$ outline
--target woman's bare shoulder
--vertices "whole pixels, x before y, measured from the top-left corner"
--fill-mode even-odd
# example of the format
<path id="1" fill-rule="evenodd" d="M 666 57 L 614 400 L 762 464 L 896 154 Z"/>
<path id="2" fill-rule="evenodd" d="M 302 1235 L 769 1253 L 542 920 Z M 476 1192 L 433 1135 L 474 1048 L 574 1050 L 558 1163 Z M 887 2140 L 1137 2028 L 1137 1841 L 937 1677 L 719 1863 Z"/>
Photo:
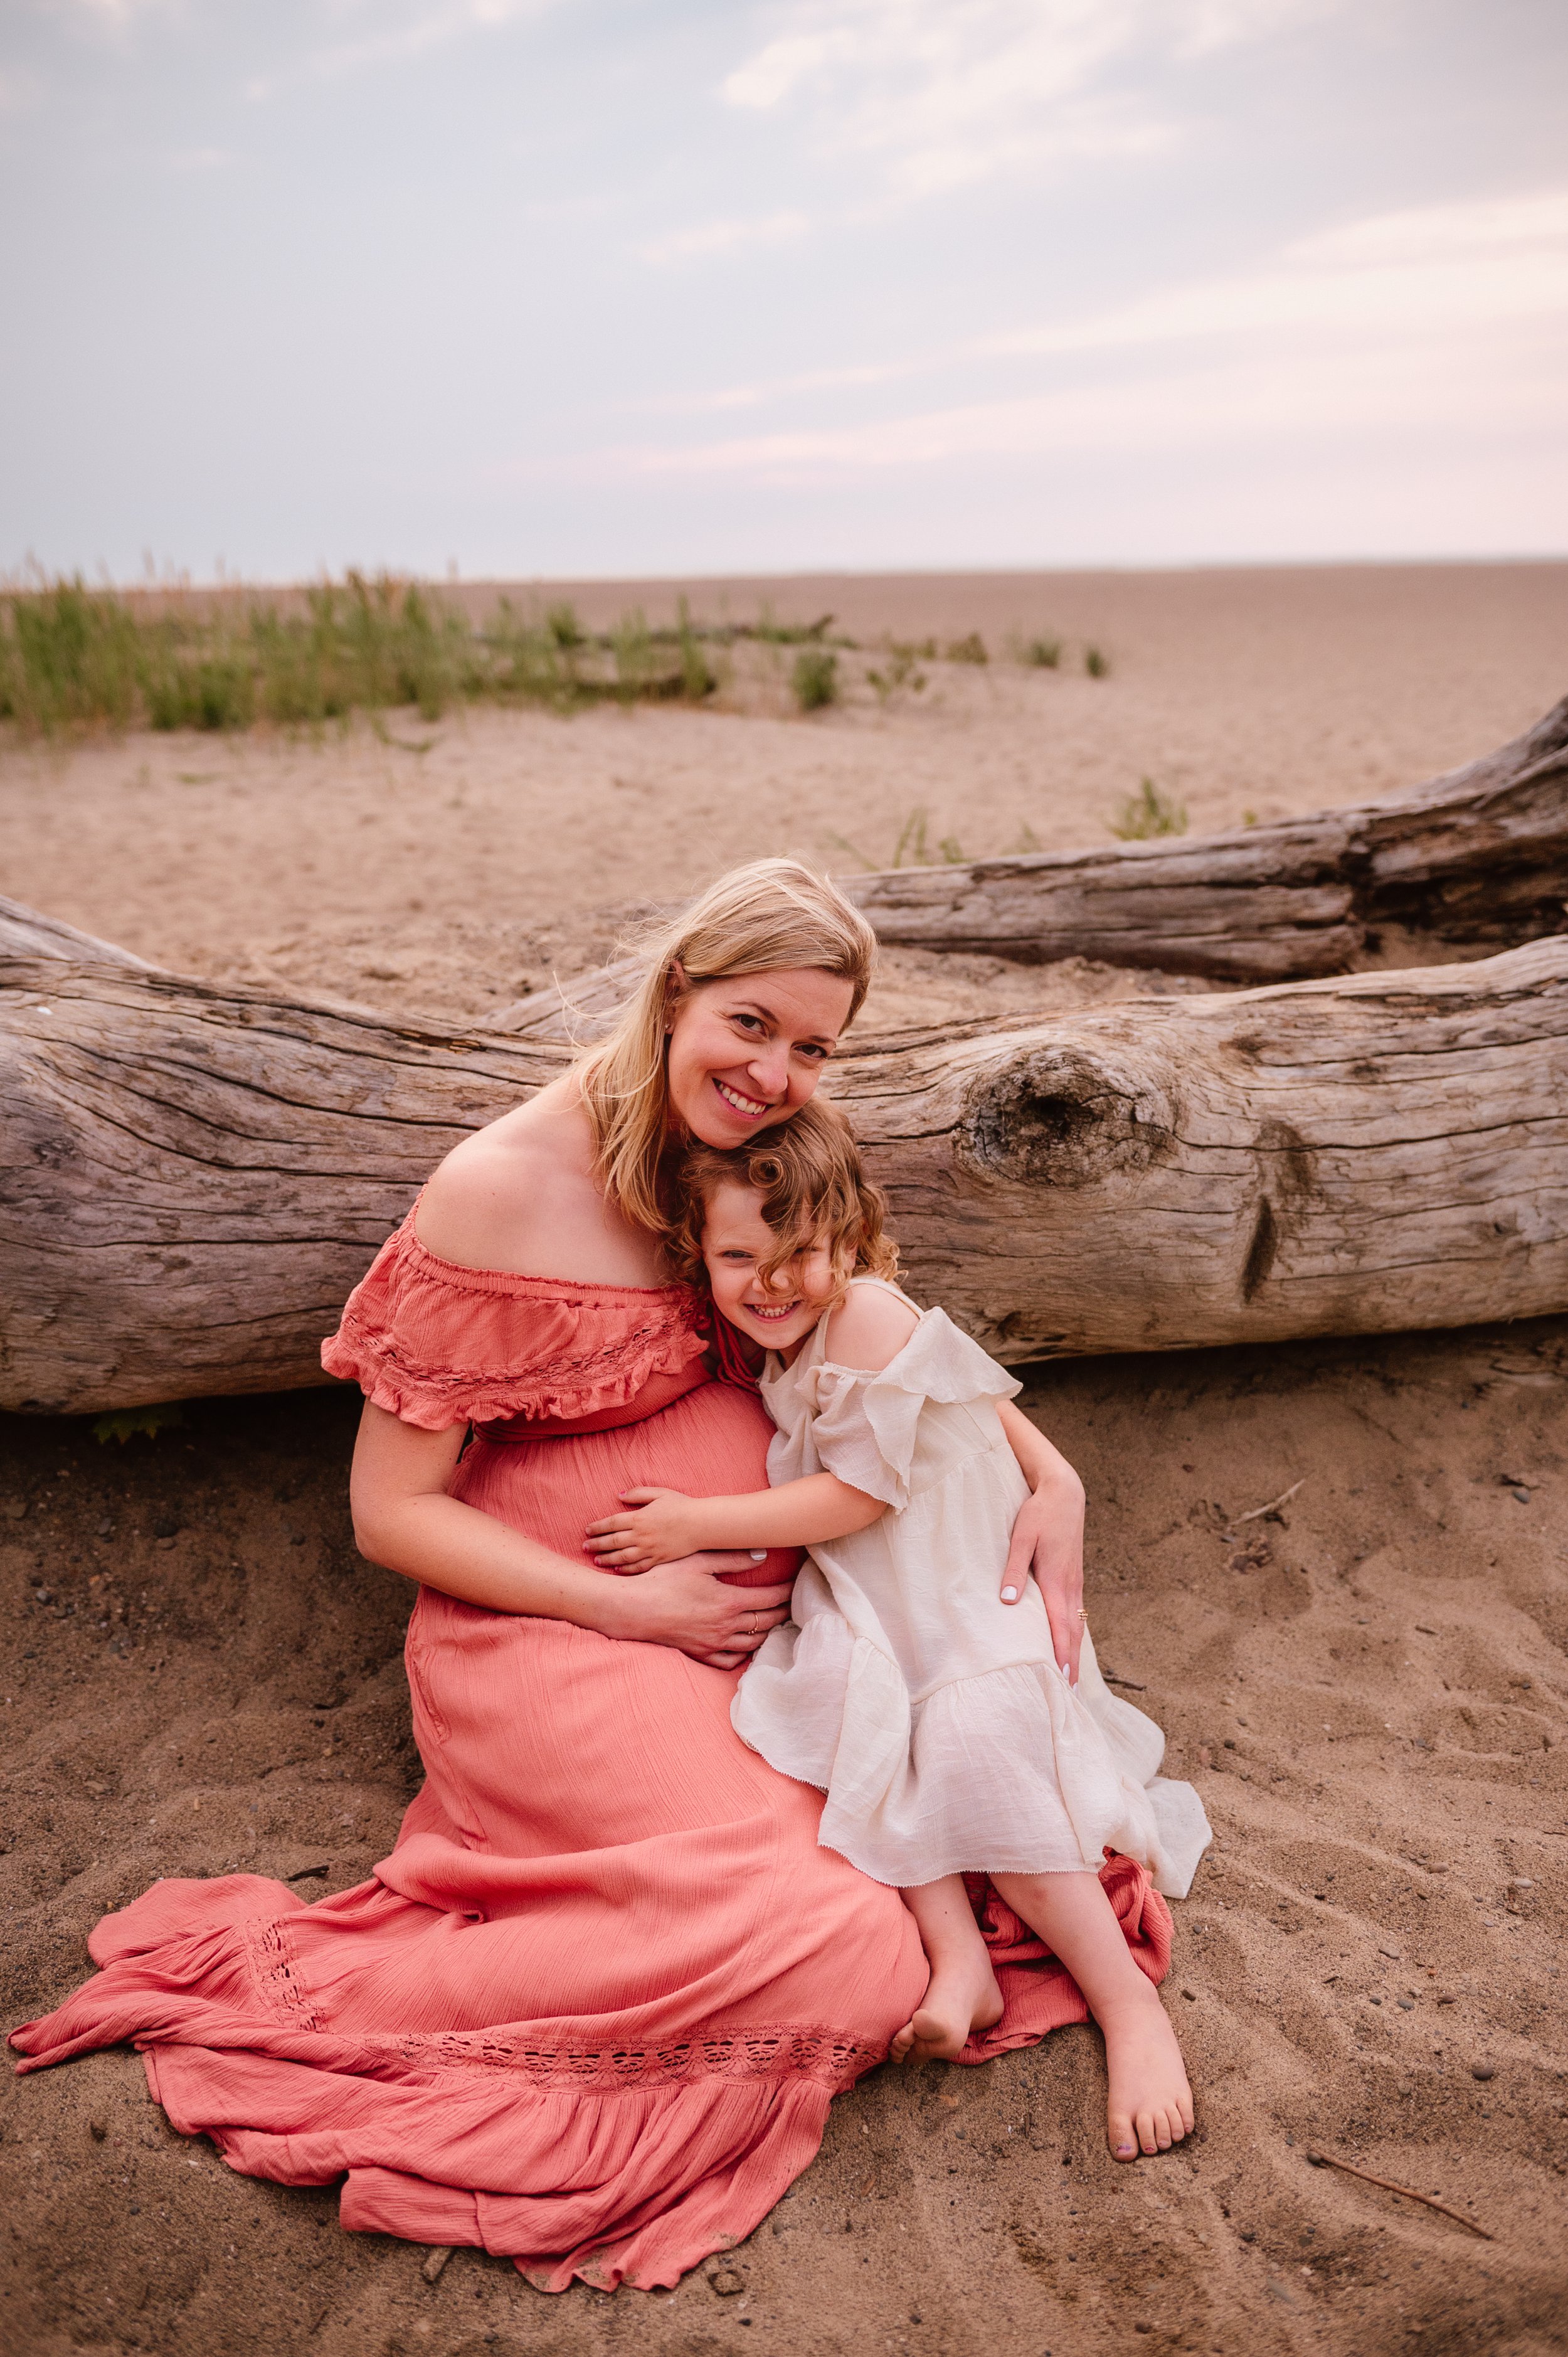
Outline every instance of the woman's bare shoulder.
<path id="1" fill-rule="evenodd" d="M 585 1189 L 585 1181 L 569 1117 L 560 1118 L 563 1109 L 537 1108 L 537 1101 L 465 1138 L 436 1168 L 422 1193 L 415 1222 L 419 1242 L 434 1254 L 468 1267 L 524 1273 L 536 1266 L 539 1244 L 553 1231 L 569 1201 Z"/>
<path id="2" fill-rule="evenodd" d="M 906 1300 L 879 1286 L 852 1284 L 843 1301 L 832 1311 L 826 1355 L 836 1364 L 875 1372 L 887 1366 L 904 1347 L 918 1323 L 918 1313 Z"/>

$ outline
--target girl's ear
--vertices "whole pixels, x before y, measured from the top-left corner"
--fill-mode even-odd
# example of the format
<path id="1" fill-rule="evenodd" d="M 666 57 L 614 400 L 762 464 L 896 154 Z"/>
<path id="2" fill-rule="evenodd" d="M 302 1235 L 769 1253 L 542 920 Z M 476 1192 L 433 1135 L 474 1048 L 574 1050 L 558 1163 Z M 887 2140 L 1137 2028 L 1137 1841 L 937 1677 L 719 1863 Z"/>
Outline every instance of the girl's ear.
<path id="1" fill-rule="evenodd" d="M 671 959 L 665 976 L 664 1000 L 664 1030 L 666 1038 L 671 1033 L 676 1014 L 690 992 L 690 985 L 682 963 L 677 957 Z"/>

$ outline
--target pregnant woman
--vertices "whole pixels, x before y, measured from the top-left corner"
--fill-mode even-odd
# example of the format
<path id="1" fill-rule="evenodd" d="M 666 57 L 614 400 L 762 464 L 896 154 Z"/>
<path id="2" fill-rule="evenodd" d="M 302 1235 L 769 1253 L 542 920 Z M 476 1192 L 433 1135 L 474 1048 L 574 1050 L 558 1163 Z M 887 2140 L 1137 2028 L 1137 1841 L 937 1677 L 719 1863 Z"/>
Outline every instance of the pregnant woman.
<path id="1" fill-rule="evenodd" d="M 774 1771 L 732 1731 L 736 1671 L 784 1615 L 795 1556 L 700 1555 L 631 1577 L 606 1574 L 584 1554 L 584 1527 L 639 1483 L 710 1494 L 766 1486 L 769 1418 L 746 1383 L 714 1379 L 698 1297 L 668 1278 L 661 1256 L 669 1146 L 690 1136 L 729 1148 L 799 1110 L 865 993 L 873 944 L 865 921 L 830 887 L 788 861 L 763 862 L 722 878 L 668 935 L 614 1035 L 555 1082 L 453 1152 L 351 1297 L 324 1362 L 366 1393 L 351 1493 L 361 1551 L 420 1584 L 405 1652 L 425 1782 L 371 1881 L 312 1906 L 263 1877 L 162 1882 L 92 1934 L 100 1974 L 55 2013 L 15 2033 L 29 2069 L 125 2039 L 142 2048 L 153 2093 L 180 2130 L 209 2134 L 239 2171 L 295 2184 L 343 2180 L 344 2225 L 510 2255 L 539 2287 L 660 2285 L 748 2233 L 815 2154 L 831 2097 L 879 2061 L 922 1996 L 928 1967 L 900 1898 L 817 1844 L 821 1794 Z M 1080 1492 L 1043 1439 L 1015 1531 L 1015 1562 L 1038 1574 L 1056 1623 L 1077 1632 Z M 1068 2017 L 1058 1997 L 1015 2007 L 998 2040 L 1014 2045 Z"/>

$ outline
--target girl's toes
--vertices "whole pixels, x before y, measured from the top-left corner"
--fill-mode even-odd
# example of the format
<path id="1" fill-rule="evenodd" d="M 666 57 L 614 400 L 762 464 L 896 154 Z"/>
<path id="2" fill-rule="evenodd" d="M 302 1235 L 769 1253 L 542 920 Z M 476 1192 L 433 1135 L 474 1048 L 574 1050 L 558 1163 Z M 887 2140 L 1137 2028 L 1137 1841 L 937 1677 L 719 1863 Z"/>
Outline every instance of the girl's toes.
<path id="1" fill-rule="evenodd" d="M 911 2020 L 897 2032 L 890 2044 L 890 2058 L 897 2062 L 903 2062 L 907 2061 L 914 2044 L 916 2035 L 914 2024 Z"/>
<path id="2" fill-rule="evenodd" d="M 1109 2143 L 1113 2158 L 1122 2161 L 1130 2161 L 1137 2158 L 1138 2145 L 1135 2132 L 1131 2122 L 1125 2119 L 1112 2120 L 1109 2128 Z"/>

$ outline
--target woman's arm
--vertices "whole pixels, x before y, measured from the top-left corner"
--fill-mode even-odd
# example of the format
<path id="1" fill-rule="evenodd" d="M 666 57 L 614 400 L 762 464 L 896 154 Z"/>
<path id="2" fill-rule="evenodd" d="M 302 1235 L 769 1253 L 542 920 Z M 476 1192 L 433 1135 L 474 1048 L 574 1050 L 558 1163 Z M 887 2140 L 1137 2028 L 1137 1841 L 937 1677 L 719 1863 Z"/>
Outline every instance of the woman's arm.
<path id="1" fill-rule="evenodd" d="M 672 1490 L 644 1486 L 622 1493 L 625 1511 L 589 1524 L 585 1544 L 601 1564 L 637 1569 L 712 1548 L 778 1548 L 817 1544 L 864 1529 L 886 1511 L 885 1502 L 824 1472 L 805 1477 L 768 1491 L 725 1497 L 693 1497 Z"/>
<path id="2" fill-rule="evenodd" d="M 1082 1563 L 1085 1492 L 1078 1474 L 1042 1433 L 1012 1402 L 999 1403 L 999 1411 L 1008 1441 L 1032 1491 L 1015 1517 L 1001 1591 L 1002 1601 L 1012 1604 L 1022 1595 L 1025 1580 L 1032 1575 L 1039 1586 L 1047 1608 L 1056 1659 L 1075 1685 L 1078 1680 L 1082 1632 Z"/>
<path id="3" fill-rule="evenodd" d="M 667 1644 L 719 1666 L 734 1666 L 785 1616 L 789 1586 L 741 1588 L 726 1586 L 715 1574 L 751 1566 L 746 1554 L 669 1562 L 639 1577 L 618 1577 L 564 1556 L 447 1494 L 467 1427 L 456 1424 L 436 1434 L 421 1430 L 366 1402 L 353 1460 L 350 1496 L 357 1544 L 368 1559 L 462 1600 L 499 1611 L 564 1620 L 611 1637 Z"/>

